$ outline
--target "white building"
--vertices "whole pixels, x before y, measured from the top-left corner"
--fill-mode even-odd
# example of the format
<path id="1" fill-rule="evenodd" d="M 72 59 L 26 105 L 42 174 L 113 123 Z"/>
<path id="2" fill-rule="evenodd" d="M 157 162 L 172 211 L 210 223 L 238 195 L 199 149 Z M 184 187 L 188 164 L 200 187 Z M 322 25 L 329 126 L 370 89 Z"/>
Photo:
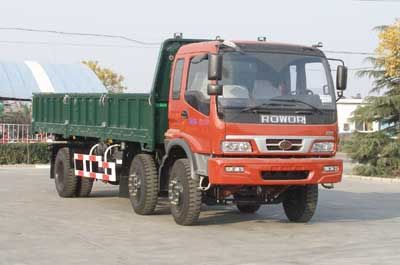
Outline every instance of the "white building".
<path id="1" fill-rule="evenodd" d="M 344 134 L 351 133 L 355 131 L 366 132 L 371 132 L 379 130 L 379 122 L 355 122 L 350 120 L 352 116 L 352 112 L 357 108 L 357 106 L 363 105 L 363 99 L 342 99 L 337 102 L 338 120 L 339 133 Z"/>

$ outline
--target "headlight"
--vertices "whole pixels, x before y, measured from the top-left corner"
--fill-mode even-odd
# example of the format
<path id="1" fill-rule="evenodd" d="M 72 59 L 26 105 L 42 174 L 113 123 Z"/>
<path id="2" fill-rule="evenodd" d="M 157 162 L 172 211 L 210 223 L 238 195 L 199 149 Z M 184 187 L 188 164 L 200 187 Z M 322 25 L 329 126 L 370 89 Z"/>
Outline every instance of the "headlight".
<path id="1" fill-rule="evenodd" d="M 334 146 L 335 146 L 333 142 L 315 142 L 312 147 L 311 152 L 317 152 L 321 153 L 326 152 L 333 152 L 334 150 Z"/>
<path id="2" fill-rule="evenodd" d="M 248 153 L 252 152 L 251 144 L 248 142 L 230 141 L 223 141 L 221 147 L 222 151 L 225 153 L 240 153 L 245 152 L 243 153 Z"/>

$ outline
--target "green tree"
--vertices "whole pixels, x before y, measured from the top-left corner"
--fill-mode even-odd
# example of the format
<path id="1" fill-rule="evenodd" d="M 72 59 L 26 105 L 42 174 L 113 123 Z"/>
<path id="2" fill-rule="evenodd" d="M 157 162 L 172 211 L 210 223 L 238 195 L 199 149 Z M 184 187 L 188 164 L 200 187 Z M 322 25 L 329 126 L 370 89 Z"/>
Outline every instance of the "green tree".
<path id="1" fill-rule="evenodd" d="M 16 110 L 7 112 L 3 112 L 3 114 L 0 114 L 0 123 L 22 124 L 30 124 L 31 122 L 31 105 L 30 103 L 26 103 L 18 106 Z"/>
<path id="2" fill-rule="evenodd" d="M 376 56 L 365 59 L 373 64 L 373 69 L 358 72 L 358 76 L 365 76 L 374 79 L 374 86 L 371 91 L 381 93 L 381 96 L 371 96 L 366 98 L 367 105 L 359 107 L 355 110 L 353 120 L 364 122 L 377 122 L 392 127 L 391 134 L 386 133 L 388 130 L 370 134 L 355 133 L 348 143 L 344 148 L 354 160 L 358 161 L 362 165 L 355 167 L 355 173 L 366 175 L 393 175 L 400 176 L 400 101 L 400 21 L 398 18 L 392 25 L 377 27 L 379 40 L 379 44 L 376 50 Z"/>
<path id="3" fill-rule="evenodd" d="M 108 68 L 105 68 L 100 66 L 98 61 L 83 61 L 82 63 L 88 66 L 98 77 L 103 83 L 109 93 L 122 93 L 126 88 L 123 84 L 124 78 L 123 76 L 116 73 L 112 70 Z"/>

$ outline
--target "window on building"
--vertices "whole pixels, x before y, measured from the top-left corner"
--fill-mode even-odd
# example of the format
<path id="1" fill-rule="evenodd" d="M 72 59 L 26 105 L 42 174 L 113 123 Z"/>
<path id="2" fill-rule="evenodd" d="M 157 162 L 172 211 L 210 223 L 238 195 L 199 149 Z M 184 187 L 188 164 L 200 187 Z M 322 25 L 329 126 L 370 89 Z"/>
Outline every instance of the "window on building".
<path id="1" fill-rule="evenodd" d="M 364 125 L 365 131 L 373 131 L 373 123 L 371 122 L 365 122 Z"/>
<path id="2" fill-rule="evenodd" d="M 365 132 L 369 132 L 373 131 L 373 124 L 372 122 L 356 121 L 355 124 L 355 129 L 356 131 Z"/>

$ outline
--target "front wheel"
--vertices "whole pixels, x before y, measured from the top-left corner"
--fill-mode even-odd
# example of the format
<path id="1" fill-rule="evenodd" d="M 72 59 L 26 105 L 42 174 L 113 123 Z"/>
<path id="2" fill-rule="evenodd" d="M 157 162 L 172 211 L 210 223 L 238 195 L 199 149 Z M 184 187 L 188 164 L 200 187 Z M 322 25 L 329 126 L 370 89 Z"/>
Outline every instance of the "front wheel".
<path id="1" fill-rule="evenodd" d="M 156 167 L 154 160 L 152 156 L 148 154 L 137 154 L 134 158 L 131 164 L 129 176 L 128 184 L 130 199 L 132 205 L 134 210 L 137 214 L 144 215 L 149 215 L 153 213 L 156 207 L 158 198 L 158 179 Z"/>
<path id="2" fill-rule="evenodd" d="M 286 191 L 285 197 L 283 201 L 283 207 L 286 215 L 289 220 L 293 222 L 308 222 L 313 216 L 317 206 L 318 196 L 318 185 L 307 185 L 305 186 L 297 186 L 290 189 Z"/>
<path id="3" fill-rule="evenodd" d="M 171 212 L 176 223 L 180 225 L 194 225 L 198 220 L 200 212 L 202 195 L 200 190 L 198 188 L 199 183 L 191 177 L 191 168 L 188 159 L 179 159 L 175 161 L 170 174 L 168 192 L 170 202 Z"/>

